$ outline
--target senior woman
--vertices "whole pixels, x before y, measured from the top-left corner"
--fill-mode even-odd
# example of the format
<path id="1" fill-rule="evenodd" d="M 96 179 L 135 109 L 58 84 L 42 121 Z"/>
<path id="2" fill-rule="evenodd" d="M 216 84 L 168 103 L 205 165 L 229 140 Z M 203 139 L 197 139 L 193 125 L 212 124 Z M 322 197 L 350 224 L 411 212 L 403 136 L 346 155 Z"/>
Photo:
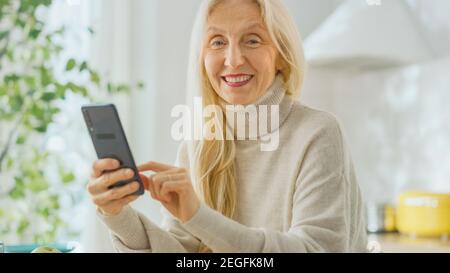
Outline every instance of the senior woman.
<path id="1" fill-rule="evenodd" d="M 165 217 L 161 228 L 128 205 L 138 197 L 131 194 L 138 188 L 137 182 L 116 189 L 107 189 L 111 184 L 133 177 L 132 171 L 116 170 L 120 164 L 112 159 L 104 159 L 94 162 L 92 174 L 88 189 L 99 216 L 110 229 L 115 249 L 122 252 L 364 252 L 367 244 L 363 213 L 363 204 L 348 149 L 337 121 L 332 115 L 305 106 L 297 101 L 304 73 L 304 66 L 298 31 L 281 0 L 207 0 L 202 3 L 193 35 L 200 37 L 197 44 L 194 36 L 191 55 L 195 60 L 190 76 L 196 76 L 204 105 L 219 105 L 223 108 L 228 105 L 264 105 L 277 106 L 279 111 L 269 118 L 279 121 L 265 133 L 257 132 L 256 138 L 206 139 L 181 143 L 175 167 L 152 161 L 139 166 L 140 172 L 154 171 L 150 177 L 140 174 L 152 198 L 160 202 L 165 209 Z M 260 145 L 266 136 L 277 133 L 280 145 L 271 151 L 261 151 Z"/>

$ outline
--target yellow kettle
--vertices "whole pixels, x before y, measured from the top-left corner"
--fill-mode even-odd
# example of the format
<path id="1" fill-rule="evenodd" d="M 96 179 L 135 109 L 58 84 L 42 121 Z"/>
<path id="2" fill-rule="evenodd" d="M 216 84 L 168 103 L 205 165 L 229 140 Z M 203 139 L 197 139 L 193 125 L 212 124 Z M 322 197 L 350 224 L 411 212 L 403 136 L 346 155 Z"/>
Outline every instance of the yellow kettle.
<path id="1" fill-rule="evenodd" d="M 436 237 L 446 236 L 450 235 L 450 194 L 445 194 L 425 192 L 415 191 L 411 191 L 400 194 L 398 199 L 397 210 L 397 228 L 399 232 L 406 234 L 415 236 Z"/>

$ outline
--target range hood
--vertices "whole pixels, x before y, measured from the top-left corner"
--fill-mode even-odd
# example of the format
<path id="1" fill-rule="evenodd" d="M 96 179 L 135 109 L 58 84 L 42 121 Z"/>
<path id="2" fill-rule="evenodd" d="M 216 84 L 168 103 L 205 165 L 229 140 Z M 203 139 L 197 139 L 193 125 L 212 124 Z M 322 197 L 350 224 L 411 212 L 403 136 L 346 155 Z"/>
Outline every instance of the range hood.
<path id="1" fill-rule="evenodd" d="M 365 0 L 347 0 L 336 9 L 334 13 L 305 40 L 305 56 L 310 66 L 373 68 L 407 65 L 422 62 L 432 57 L 432 51 L 424 35 L 420 24 L 412 14 L 409 6 L 403 0 L 396 0 L 382 1 L 380 5 L 369 5 Z"/>

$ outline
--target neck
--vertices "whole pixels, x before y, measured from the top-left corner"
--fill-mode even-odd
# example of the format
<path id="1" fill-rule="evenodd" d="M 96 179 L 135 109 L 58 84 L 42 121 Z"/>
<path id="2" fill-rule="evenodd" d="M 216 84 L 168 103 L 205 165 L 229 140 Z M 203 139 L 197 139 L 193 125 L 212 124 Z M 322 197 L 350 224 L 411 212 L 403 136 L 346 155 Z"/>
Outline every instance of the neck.
<path id="1" fill-rule="evenodd" d="M 293 99 L 288 95 L 286 95 L 286 91 L 284 87 L 284 83 L 281 75 L 277 75 L 272 84 L 261 98 L 260 98 L 254 103 L 243 106 L 244 105 L 222 105 L 226 114 L 227 120 L 227 129 L 229 133 L 233 132 L 234 138 L 238 140 L 256 140 L 279 129 L 280 127 L 287 117 L 292 107 Z"/>

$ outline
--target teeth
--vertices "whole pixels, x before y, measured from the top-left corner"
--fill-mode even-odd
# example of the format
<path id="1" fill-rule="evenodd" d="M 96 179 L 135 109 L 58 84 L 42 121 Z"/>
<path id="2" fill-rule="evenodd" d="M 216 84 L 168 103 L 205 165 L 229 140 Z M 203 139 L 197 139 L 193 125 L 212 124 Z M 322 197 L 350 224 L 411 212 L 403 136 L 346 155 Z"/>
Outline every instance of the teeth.
<path id="1" fill-rule="evenodd" d="M 252 76 L 248 75 L 247 76 L 231 77 L 225 77 L 225 79 L 227 82 L 236 83 L 248 81 Z"/>

